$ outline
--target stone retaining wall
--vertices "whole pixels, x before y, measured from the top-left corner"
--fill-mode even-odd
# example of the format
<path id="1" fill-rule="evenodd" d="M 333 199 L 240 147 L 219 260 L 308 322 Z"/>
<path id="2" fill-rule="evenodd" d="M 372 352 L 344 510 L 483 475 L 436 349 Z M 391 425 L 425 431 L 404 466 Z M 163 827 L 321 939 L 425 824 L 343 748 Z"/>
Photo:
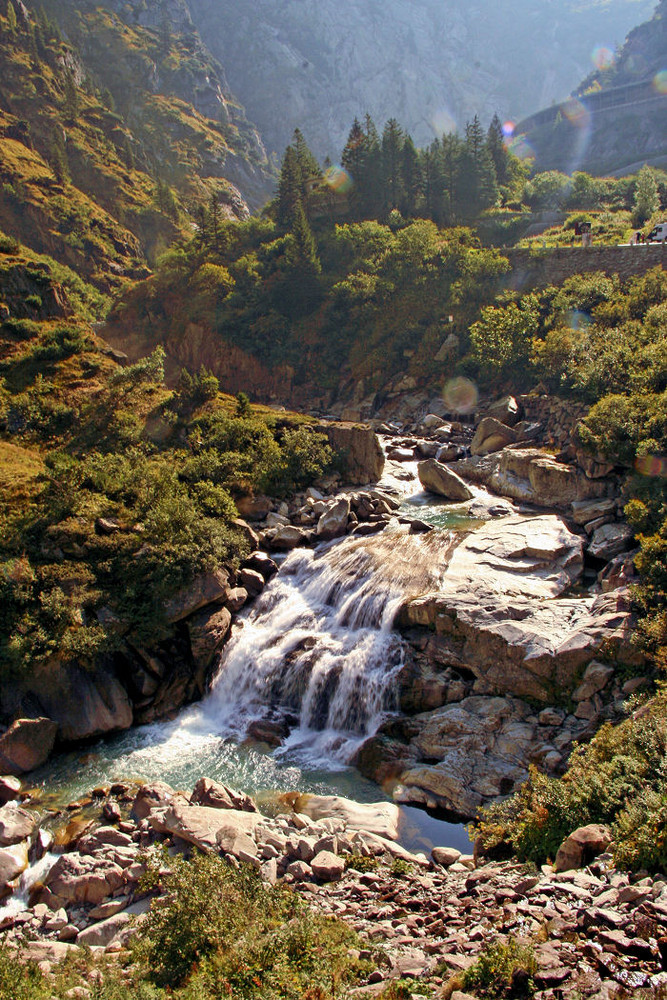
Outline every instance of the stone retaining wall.
<path id="1" fill-rule="evenodd" d="M 658 267 L 665 269 L 667 262 L 667 251 L 664 244 L 648 244 L 635 246 L 563 247 L 539 249 L 510 249 L 503 252 L 510 262 L 511 270 L 505 280 L 508 288 L 521 290 L 553 284 L 559 284 L 574 274 L 601 271 L 609 275 L 617 274 L 624 280 Z"/>
<path id="2" fill-rule="evenodd" d="M 571 441 L 573 432 L 576 425 L 586 414 L 589 408 L 587 404 L 576 401 L 563 399 L 556 396 L 530 394 L 518 397 L 523 407 L 526 421 L 542 423 L 544 431 L 544 442 L 562 447 Z"/>

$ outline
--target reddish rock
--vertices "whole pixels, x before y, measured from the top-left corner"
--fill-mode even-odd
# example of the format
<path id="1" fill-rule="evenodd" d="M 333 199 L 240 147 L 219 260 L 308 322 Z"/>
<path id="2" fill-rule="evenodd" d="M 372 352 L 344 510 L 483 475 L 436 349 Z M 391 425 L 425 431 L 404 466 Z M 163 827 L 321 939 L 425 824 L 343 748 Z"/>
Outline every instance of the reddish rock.
<path id="1" fill-rule="evenodd" d="M 561 872 L 583 867 L 599 854 L 604 852 L 612 842 L 612 837 L 608 828 L 601 825 L 592 824 L 578 828 L 563 841 L 556 855 L 555 866 L 556 871 Z"/>
<path id="2" fill-rule="evenodd" d="M 36 718 L 34 719 L 17 719 L 0 738 L 0 770 L 10 775 L 19 775 L 37 768 L 47 760 L 53 748 L 59 724 L 48 718 Z"/>

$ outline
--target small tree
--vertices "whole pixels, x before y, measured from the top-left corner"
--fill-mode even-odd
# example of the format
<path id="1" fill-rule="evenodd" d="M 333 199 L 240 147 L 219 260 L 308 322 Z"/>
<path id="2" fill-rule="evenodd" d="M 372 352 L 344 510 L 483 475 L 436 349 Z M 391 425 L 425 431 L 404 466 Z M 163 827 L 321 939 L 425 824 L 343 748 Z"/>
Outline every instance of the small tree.
<path id="1" fill-rule="evenodd" d="M 9 31 L 11 35 L 15 35 L 17 28 L 17 17 L 16 12 L 11 0 L 8 0 L 7 11 L 7 18 Z"/>
<path id="2" fill-rule="evenodd" d="M 658 188 L 653 170 L 648 165 L 644 165 L 639 172 L 635 188 L 633 214 L 633 224 L 639 226 L 648 220 L 660 207 Z"/>

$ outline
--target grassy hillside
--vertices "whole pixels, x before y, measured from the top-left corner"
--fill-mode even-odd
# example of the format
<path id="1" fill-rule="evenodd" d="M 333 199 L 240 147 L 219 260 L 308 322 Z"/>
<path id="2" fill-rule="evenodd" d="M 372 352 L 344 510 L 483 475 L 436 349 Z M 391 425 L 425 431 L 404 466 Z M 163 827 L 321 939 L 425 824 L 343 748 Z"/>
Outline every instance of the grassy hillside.
<path id="1" fill-rule="evenodd" d="M 220 96 L 218 118 L 210 118 L 194 107 L 198 76 L 214 73 L 180 35 L 124 25 L 111 11 L 91 8 L 84 14 L 61 2 L 48 7 L 53 20 L 37 9 L 0 1 L 0 226 L 38 252 L 51 254 L 106 292 L 147 273 L 146 266 L 177 237 L 191 231 L 195 209 L 215 197 L 224 216 L 248 214 L 241 192 L 226 178 L 226 163 L 233 160 L 240 178 L 244 164 L 256 187 L 269 187 L 265 156 L 250 126 L 235 119 Z M 57 21 L 63 20 L 70 30 L 66 39 Z M 113 82 L 119 102 L 105 82 Z"/>

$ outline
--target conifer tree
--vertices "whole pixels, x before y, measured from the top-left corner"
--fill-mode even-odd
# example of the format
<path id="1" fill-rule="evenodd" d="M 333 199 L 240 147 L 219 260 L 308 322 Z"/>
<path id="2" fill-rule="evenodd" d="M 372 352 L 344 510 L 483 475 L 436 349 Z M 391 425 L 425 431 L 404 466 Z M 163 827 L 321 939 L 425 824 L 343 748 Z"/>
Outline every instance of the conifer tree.
<path id="1" fill-rule="evenodd" d="M 295 147 L 291 145 L 286 148 L 282 163 L 278 188 L 278 195 L 277 216 L 279 225 L 285 229 L 290 229 L 294 223 L 298 208 L 302 206 L 302 199 L 303 179 Z"/>
<path id="2" fill-rule="evenodd" d="M 503 187 L 510 183 L 511 177 L 510 155 L 505 146 L 502 125 L 497 114 L 493 115 L 487 134 L 487 147 L 494 165 L 498 186 Z"/>
<path id="3" fill-rule="evenodd" d="M 315 157 L 309 148 L 300 129 L 296 128 L 293 135 L 292 144 L 294 148 L 299 169 L 301 173 L 302 197 L 305 197 L 307 192 L 306 185 L 309 180 L 322 177 L 322 171 Z"/>
<path id="4" fill-rule="evenodd" d="M 402 155 L 402 170 L 403 202 L 400 207 L 403 214 L 413 218 L 417 213 L 423 190 L 423 181 L 421 164 L 417 150 L 410 135 L 406 135 L 403 146 Z"/>
<path id="5" fill-rule="evenodd" d="M 633 212 L 633 224 L 639 226 L 648 220 L 660 208 L 660 201 L 656 179 L 651 168 L 645 164 L 639 171 L 635 188 Z"/>
<path id="6" fill-rule="evenodd" d="M 7 7 L 7 18 L 9 31 L 12 36 L 16 34 L 17 30 L 17 20 L 16 11 L 13 5 L 12 0 L 8 0 Z"/>
<path id="7" fill-rule="evenodd" d="M 65 119 L 71 123 L 73 123 L 77 120 L 79 112 L 79 92 L 71 72 L 66 71 L 63 83 L 64 87 L 63 108 Z"/>
<path id="8" fill-rule="evenodd" d="M 387 122 L 383 131 L 381 151 L 382 151 L 382 164 L 384 205 L 386 210 L 398 209 L 403 201 L 404 190 L 402 172 L 402 155 L 404 139 L 402 130 L 396 119 L 392 118 Z"/>

